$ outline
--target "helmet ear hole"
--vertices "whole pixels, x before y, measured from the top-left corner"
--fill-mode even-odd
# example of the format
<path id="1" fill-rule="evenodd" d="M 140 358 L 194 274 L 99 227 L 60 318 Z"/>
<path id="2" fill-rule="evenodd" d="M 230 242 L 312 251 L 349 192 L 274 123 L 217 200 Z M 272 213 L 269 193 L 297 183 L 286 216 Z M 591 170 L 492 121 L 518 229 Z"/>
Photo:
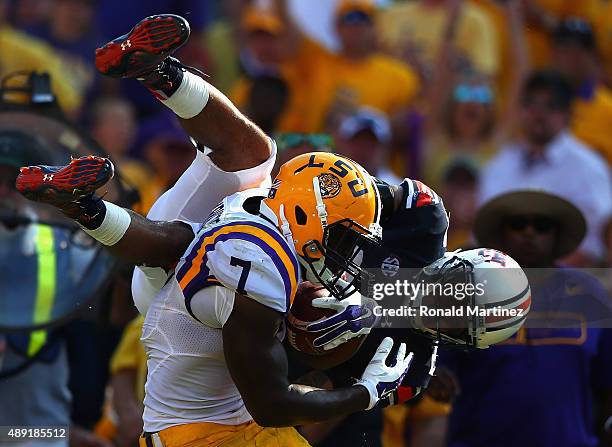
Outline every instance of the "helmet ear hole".
<path id="1" fill-rule="evenodd" d="M 298 225 L 306 225 L 307 221 L 307 215 L 303 209 L 299 206 L 295 206 L 295 215 L 296 221 Z"/>

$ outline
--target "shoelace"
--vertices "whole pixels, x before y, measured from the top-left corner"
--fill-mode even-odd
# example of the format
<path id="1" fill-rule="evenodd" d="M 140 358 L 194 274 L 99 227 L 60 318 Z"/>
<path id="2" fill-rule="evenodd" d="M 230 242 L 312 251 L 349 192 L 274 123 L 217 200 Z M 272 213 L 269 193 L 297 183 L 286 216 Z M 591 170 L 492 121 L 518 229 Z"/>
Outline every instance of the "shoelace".
<path id="1" fill-rule="evenodd" d="M 197 68 L 190 66 L 184 64 L 174 57 L 169 56 L 156 66 L 154 70 L 149 73 L 145 76 L 137 78 L 141 81 L 156 95 L 156 91 L 161 91 L 168 94 L 167 90 L 171 88 L 174 81 L 172 80 L 170 75 L 172 70 L 168 67 L 175 67 L 183 72 L 189 71 L 190 72 L 205 77 L 209 77 L 209 76 Z"/>
<path id="2" fill-rule="evenodd" d="M 184 64 L 176 58 L 170 56 L 163 60 L 158 67 L 159 70 L 162 67 L 164 63 L 175 66 L 183 71 L 183 72 L 188 71 L 195 74 L 205 77 L 211 77 L 202 71 L 195 67 Z"/>

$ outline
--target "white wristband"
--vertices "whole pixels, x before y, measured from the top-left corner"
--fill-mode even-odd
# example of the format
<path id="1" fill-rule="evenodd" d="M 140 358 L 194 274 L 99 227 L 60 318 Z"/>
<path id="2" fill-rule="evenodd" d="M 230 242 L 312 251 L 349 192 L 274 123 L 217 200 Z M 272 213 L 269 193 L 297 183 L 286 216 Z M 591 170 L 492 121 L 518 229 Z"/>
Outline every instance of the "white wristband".
<path id="1" fill-rule="evenodd" d="M 110 246 L 114 245 L 122 238 L 129 227 L 131 222 L 131 216 L 126 210 L 112 203 L 104 201 L 106 208 L 106 212 L 105 217 L 101 225 L 96 230 L 90 230 L 81 226 L 84 232 L 100 242 L 104 245 Z"/>
<path id="2" fill-rule="evenodd" d="M 207 82 L 200 77 L 188 71 L 184 72 L 182 81 L 178 89 L 168 99 L 161 101 L 176 114 L 183 119 L 189 119 L 194 117 L 200 113 L 207 104 L 210 96 Z"/>
<path id="3" fill-rule="evenodd" d="M 378 396 L 378 392 L 375 384 L 368 380 L 360 379 L 362 380 L 357 381 L 353 386 L 361 385 L 365 387 L 369 394 L 370 398 L 369 406 L 365 409 L 368 410 L 372 409 L 377 403 L 379 399 Z"/>

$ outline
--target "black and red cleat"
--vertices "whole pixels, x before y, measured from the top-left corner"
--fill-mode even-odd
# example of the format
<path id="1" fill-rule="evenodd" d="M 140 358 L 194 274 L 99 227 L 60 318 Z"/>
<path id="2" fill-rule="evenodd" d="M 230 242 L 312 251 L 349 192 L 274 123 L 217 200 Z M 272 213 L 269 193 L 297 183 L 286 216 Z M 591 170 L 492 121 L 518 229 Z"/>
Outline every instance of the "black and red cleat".
<path id="1" fill-rule="evenodd" d="M 165 14 L 151 16 L 142 20 L 128 33 L 117 38 L 96 50 L 95 59 L 95 64 L 99 72 L 110 77 L 135 78 L 144 76 L 154 70 L 158 65 L 187 41 L 190 33 L 190 28 L 186 19 L 177 15 Z"/>
<path id="2" fill-rule="evenodd" d="M 18 191 L 30 200 L 50 204 L 61 208 L 82 198 L 93 193 L 109 181 L 114 176 L 114 167 L 110 159 L 94 156 L 87 156 L 75 159 L 65 166 L 38 166 L 22 167 L 16 181 L 16 187 Z"/>

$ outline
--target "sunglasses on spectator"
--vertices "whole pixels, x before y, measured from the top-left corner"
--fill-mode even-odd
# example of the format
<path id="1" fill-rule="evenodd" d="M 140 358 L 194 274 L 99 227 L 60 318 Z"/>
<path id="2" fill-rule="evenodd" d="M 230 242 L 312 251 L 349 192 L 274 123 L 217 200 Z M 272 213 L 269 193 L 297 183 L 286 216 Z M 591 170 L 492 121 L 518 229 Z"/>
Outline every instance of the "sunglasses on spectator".
<path id="1" fill-rule="evenodd" d="M 515 231 L 523 231 L 529 226 L 537 232 L 541 234 L 549 233 L 558 227 L 558 223 L 553 219 L 546 217 L 541 217 L 515 216 L 507 219 L 505 223 L 511 229 Z"/>
<path id="2" fill-rule="evenodd" d="M 372 24 L 372 18 L 366 13 L 362 11 L 351 11 L 339 17 L 339 23 L 346 25 L 365 24 Z"/>
<path id="3" fill-rule="evenodd" d="M 482 104 L 491 104 L 494 98 L 493 93 L 489 87 L 484 85 L 475 85 L 461 84 L 454 89 L 453 96 L 454 100 L 461 103 L 465 103 L 472 102 Z"/>
<path id="4" fill-rule="evenodd" d="M 290 133 L 284 133 L 276 136 L 277 147 L 279 151 L 295 148 L 306 144 L 311 150 L 330 151 L 333 147 L 333 140 L 331 136 L 326 134 L 312 134 Z"/>

